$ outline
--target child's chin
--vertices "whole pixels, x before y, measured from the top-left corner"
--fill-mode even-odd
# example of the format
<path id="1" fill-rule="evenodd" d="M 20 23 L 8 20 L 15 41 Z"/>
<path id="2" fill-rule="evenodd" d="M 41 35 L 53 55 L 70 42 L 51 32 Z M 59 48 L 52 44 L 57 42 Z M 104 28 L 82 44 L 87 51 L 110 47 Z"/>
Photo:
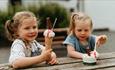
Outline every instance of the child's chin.
<path id="1" fill-rule="evenodd" d="M 88 38 L 84 37 L 80 37 L 79 39 L 82 41 L 86 40 Z"/>
<path id="2" fill-rule="evenodd" d="M 35 39 L 36 38 L 32 39 L 27 40 L 29 41 L 34 41 Z"/>

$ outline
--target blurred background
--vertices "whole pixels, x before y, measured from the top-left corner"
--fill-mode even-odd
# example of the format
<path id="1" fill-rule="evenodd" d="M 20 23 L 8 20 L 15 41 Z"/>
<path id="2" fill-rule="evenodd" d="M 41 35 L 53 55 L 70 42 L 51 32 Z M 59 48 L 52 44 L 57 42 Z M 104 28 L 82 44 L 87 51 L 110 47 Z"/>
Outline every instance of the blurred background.
<path id="1" fill-rule="evenodd" d="M 93 34 L 98 35 L 102 34 L 106 34 L 108 36 L 108 40 L 106 44 L 101 47 L 97 48 L 98 52 L 102 53 L 109 52 L 114 52 L 115 46 L 114 48 L 115 36 L 115 19 L 114 21 L 115 15 L 115 1 L 113 0 L 0 0 L 0 63 L 6 63 L 8 62 L 8 58 L 10 54 L 10 47 L 12 42 L 11 42 L 7 39 L 5 34 L 4 25 L 6 21 L 6 20 L 11 19 L 16 12 L 21 11 L 29 11 L 33 12 L 40 21 L 39 25 L 39 29 L 45 29 L 46 27 L 46 18 L 49 17 L 50 17 L 50 21 L 53 23 L 55 19 L 56 17 L 57 19 L 57 23 L 56 21 L 55 29 L 58 28 L 68 28 L 69 23 L 69 19 L 72 12 L 77 11 L 83 12 L 87 14 L 92 18 L 94 26 L 94 29 Z M 60 44 L 55 44 L 57 45 L 53 45 L 53 48 L 55 52 L 56 52 L 58 57 L 63 57 L 67 55 L 66 48 L 64 45 Z M 66 34 L 62 35 L 66 37 Z M 61 35 L 61 33 L 57 34 L 60 35 Z"/>

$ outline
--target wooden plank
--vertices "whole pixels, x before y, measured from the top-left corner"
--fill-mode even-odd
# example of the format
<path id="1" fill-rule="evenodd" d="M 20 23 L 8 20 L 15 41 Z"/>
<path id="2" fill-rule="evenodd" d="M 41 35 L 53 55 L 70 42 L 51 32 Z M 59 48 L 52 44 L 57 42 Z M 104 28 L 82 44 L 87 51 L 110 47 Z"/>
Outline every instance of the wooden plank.
<path id="1" fill-rule="evenodd" d="M 67 32 L 68 28 L 54 28 L 54 30 L 52 31 L 57 32 Z M 41 33 L 45 31 L 47 29 L 39 29 L 39 33 L 40 31 Z"/>
<path id="2" fill-rule="evenodd" d="M 40 70 L 77 70 L 75 69 L 80 70 L 87 70 L 100 69 L 106 68 L 115 67 L 115 62 L 114 64 L 115 61 L 115 57 L 114 59 L 110 59 L 100 60 L 98 61 L 97 65 L 89 65 L 91 66 L 85 65 L 81 62 L 77 63 L 78 62 L 74 63 L 60 64 L 59 65 L 49 66 L 44 67 L 30 68 L 33 70 L 35 69 Z"/>
<path id="3" fill-rule="evenodd" d="M 61 57 L 63 58 L 58 58 L 60 64 L 72 63 L 71 62 L 73 63 L 74 62 L 81 62 L 83 60 L 79 59 L 72 58 L 66 57 Z M 99 60 L 110 59 L 115 58 L 115 52 L 110 52 L 112 53 L 101 53 L 99 58 L 97 59 Z"/>
<path id="4" fill-rule="evenodd" d="M 61 40 L 59 41 L 53 41 L 52 45 L 62 45 L 63 40 L 62 42 Z M 38 42 L 43 45 L 46 43 L 42 42 Z"/>
<path id="5" fill-rule="evenodd" d="M 108 58 L 114 58 L 115 56 L 115 52 L 112 52 L 108 53 L 100 53 L 99 59 L 108 59 L 106 58 L 110 59 Z"/>
<path id="6" fill-rule="evenodd" d="M 34 69 L 39 70 L 62 70 L 60 69 L 70 68 L 76 65 L 76 64 L 79 65 L 81 63 L 75 63 L 71 64 L 65 64 L 63 65 L 64 64 L 60 65 L 49 66 L 43 67 L 31 68 L 32 70 L 36 70 Z M 23 70 L 27 70 L 29 69 L 25 69 Z M 66 70 L 67 70 L 68 69 L 66 69 Z"/>
<path id="7" fill-rule="evenodd" d="M 60 40 L 64 40 L 65 37 L 63 36 L 57 36 L 53 38 L 53 41 Z M 44 41 L 44 37 L 39 37 L 41 38 L 37 38 L 38 41 Z"/>
<path id="8" fill-rule="evenodd" d="M 66 69 L 66 70 L 70 68 L 76 67 L 80 67 L 81 68 L 77 68 L 77 70 L 83 68 L 81 69 L 86 69 L 83 63 L 82 64 L 82 60 L 78 59 L 68 58 L 70 57 L 65 57 L 63 58 L 58 58 L 59 62 L 59 64 L 58 65 L 50 66 L 46 66 L 46 64 L 44 68 L 44 66 L 42 67 L 38 66 L 37 68 L 32 68 L 32 70 L 34 69 L 41 70 L 55 70 Z M 89 67 L 86 66 L 88 70 L 88 67 L 90 69 L 94 69 L 101 67 L 100 68 L 106 67 L 109 66 L 107 67 L 114 66 L 114 64 L 110 64 L 112 61 L 113 63 L 113 59 L 115 61 L 114 59 L 115 57 L 114 53 L 115 55 L 115 52 L 111 52 L 113 53 L 104 53 L 100 55 L 100 59 L 97 61 L 99 61 L 97 67 L 94 67 L 92 68 L 92 65 L 91 68 Z M 107 64 L 108 62 L 108 66 Z M 76 68 L 74 69 L 76 70 Z M 112 55 L 113 55 L 113 56 L 112 57 Z M 104 62 L 104 63 L 103 64 L 103 62 Z M 109 64 L 109 62 L 110 62 L 110 63 Z M 103 65 L 104 64 L 106 65 Z M 103 66 L 100 66 L 101 65 Z"/>
<path id="9" fill-rule="evenodd" d="M 75 69 L 82 70 L 95 70 L 99 69 L 103 70 L 101 69 L 105 70 L 107 67 L 108 69 L 112 67 L 115 68 L 115 59 L 108 59 L 104 60 L 99 60 L 97 64 L 98 65 L 86 66 L 88 65 L 81 66 L 83 65 L 79 66 L 68 68 L 68 70 L 77 70 Z M 66 70 L 66 68 L 64 69 L 60 69 L 62 70 Z"/>
<path id="10" fill-rule="evenodd" d="M 56 28 L 52 31 L 54 31 L 56 35 L 53 39 L 53 45 L 62 44 L 63 40 L 64 42 L 65 37 L 67 34 L 67 32 L 68 28 Z M 36 40 L 42 44 L 44 45 L 44 40 L 45 42 L 44 38 L 43 33 L 46 29 L 39 29 L 39 33 L 37 39 Z"/>
<path id="11" fill-rule="evenodd" d="M 33 70 L 35 69 L 40 70 L 77 70 L 75 69 L 80 70 L 88 70 L 101 69 L 106 68 L 115 67 L 115 63 L 112 61 L 115 61 L 115 59 L 107 59 L 105 60 L 99 60 L 98 64 L 96 65 L 91 65 L 93 66 L 84 65 L 81 61 L 80 63 L 76 63 L 64 64 L 60 65 L 48 66 L 44 67 L 30 68 Z M 23 70 L 27 70 L 29 69 L 25 69 Z M 104 62 L 104 63 L 103 64 L 103 62 Z"/>
<path id="12" fill-rule="evenodd" d="M 44 63 L 39 64 L 36 66 L 32 68 L 33 67 L 27 69 L 30 69 L 35 70 L 33 69 L 42 70 L 53 70 L 58 69 L 56 70 L 60 69 L 58 70 L 63 69 L 68 69 L 66 68 L 70 69 L 74 67 L 76 70 L 76 68 L 81 69 L 81 68 L 84 69 L 96 69 L 108 67 L 109 68 L 110 67 L 114 67 L 115 65 L 114 61 L 115 63 L 115 54 L 114 56 L 115 52 L 110 52 L 112 53 L 102 53 L 101 52 L 100 57 L 98 61 L 98 64 L 94 66 L 89 66 L 83 65 L 82 60 L 78 59 L 69 58 L 69 57 L 58 58 L 59 62 L 59 64 L 51 66 L 48 65 Z M 9 67 L 11 66 L 7 64 L 0 64 L 0 67 L 1 69 L 6 68 L 7 70 L 11 69 L 11 70 L 13 69 Z"/>
<path id="13" fill-rule="evenodd" d="M 5 64 L 0 64 L 0 70 L 12 70 L 14 69 L 10 67 L 12 66 L 8 63 L 3 63 Z"/>
<path id="14" fill-rule="evenodd" d="M 64 36 L 57 36 L 53 38 L 53 41 L 52 45 L 55 45 L 62 44 L 65 38 Z M 39 38 L 36 39 L 40 44 L 44 45 L 45 43 L 44 37 Z"/>
<path id="15" fill-rule="evenodd" d="M 115 67 L 111 67 L 109 68 L 97 69 L 95 70 L 115 70 Z"/>

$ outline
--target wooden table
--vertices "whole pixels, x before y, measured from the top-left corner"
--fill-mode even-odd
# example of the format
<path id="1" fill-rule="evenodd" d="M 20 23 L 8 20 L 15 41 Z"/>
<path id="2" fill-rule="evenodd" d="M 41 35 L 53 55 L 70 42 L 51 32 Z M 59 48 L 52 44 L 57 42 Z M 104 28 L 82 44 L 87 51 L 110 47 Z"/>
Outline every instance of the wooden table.
<path id="1" fill-rule="evenodd" d="M 66 57 L 58 58 L 59 62 L 59 64 L 51 66 L 44 63 L 39 64 L 36 66 L 30 68 L 22 69 L 19 70 L 115 70 L 115 52 L 110 52 L 112 53 L 101 53 L 99 59 L 97 60 L 97 64 L 95 65 L 85 65 L 81 62 L 83 61 L 79 59 L 77 59 Z M 10 67 L 9 64 L 0 64 L 0 70 L 12 70 L 14 69 Z"/>

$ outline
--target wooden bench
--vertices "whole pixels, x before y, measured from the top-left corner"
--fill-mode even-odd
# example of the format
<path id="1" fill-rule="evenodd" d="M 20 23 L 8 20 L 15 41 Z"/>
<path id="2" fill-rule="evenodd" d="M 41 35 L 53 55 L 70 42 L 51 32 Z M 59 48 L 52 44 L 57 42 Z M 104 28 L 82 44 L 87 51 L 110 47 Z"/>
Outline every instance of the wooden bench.
<path id="1" fill-rule="evenodd" d="M 55 36 L 53 40 L 53 45 L 62 44 L 62 43 L 65 39 L 67 35 L 67 32 L 68 28 L 55 28 L 53 31 L 55 32 Z M 38 36 L 36 40 L 39 42 L 44 45 L 44 40 L 43 31 L 44 33 L 45 29 L 39 29 L 39 31 Z M 101 29 L 95 29 L 92 31 L 104 31 L 108 30 L 108 28 L 105 28 Z"/>
<path id="2" fill-rule="evenodd" d="M 67 29 L 69 28 L 56 28 L 53 30 L 55 33 L 55 37 L 53 39 L 53 45 L 62 44 L 62 43 L 65 39 L 67 35 Z M 44 45 L 44 41 L 45 43 L 43 33 L 45 30 L 46 29 L 39 29 L 39 31 L 38 36 L 36 40 L 42 44 Z"/>
<path id="3" fill-rule="evenodd" d="M 50 66 L 52 65 L 48 65 L 44 63 L 39 64 L 35 66 L 29 68 L 21 69 L 22 70 L 115 70 L 115 52 L 111 52 L 109 53 L 101 53 L 99 59 L 97 60 L 97 64 L 95 65 L 85 65 L 81 62 L 83 61 L 79 59 L 77 59 L 66 57 L 58 58 L 59 64 L 55 65 Z M 14 70 L 13 67 L 12 69 L 8 63 L 4 64 L 0 64 L 0 70 Z"/>

